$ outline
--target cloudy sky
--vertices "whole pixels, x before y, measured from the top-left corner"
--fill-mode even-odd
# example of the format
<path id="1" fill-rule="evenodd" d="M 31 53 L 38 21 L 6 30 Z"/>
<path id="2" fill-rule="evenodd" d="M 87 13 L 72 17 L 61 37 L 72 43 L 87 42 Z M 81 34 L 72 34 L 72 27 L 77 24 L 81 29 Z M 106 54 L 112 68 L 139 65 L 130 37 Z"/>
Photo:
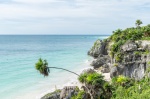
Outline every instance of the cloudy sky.
<path id="1" fill-rule="evenodd" d="M 144 24 L 142 25 L 150 23 L 150 0 L 0 0 L 0 34 L 102 34 L 111 34 L 113 30 L 120 28 L 124 28 L 132 26 L 136 26 L 134 25 L 136 19 L 140 19 L 142 20 Z"/>

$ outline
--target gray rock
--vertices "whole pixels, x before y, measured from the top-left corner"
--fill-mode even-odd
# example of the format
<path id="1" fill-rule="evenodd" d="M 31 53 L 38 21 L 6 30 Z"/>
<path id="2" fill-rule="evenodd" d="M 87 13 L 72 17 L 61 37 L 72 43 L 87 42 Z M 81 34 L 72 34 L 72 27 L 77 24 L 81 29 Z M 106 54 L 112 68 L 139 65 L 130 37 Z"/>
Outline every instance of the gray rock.
<path id="1" fill-rule="evenodd" d="M 40 98 L 42 99 L 60 99 L 60 91 L 62 90 L 57 90 L 57 91 L 50 93 L 49 93 L 44 96 Z"/>
<path id="2" fill-rule="evenodd" d="M 88 68 L 89 69 L 84 69 L 81 74 L 88 73 L 95 73 L 94 69 Z"/>
<path id="3" fill-rule="evenodd" d="M 75 90 L 79 87 L 75 86 L 67 86 L 63 88 L 60 94 L 60 99 L 71 99 L 71 98 L 75 93 L 77 90 Z"/>
<path id="4" fill-rule="evenodd" d="M 146 69 L 148 68 L 148 64 L 146 63 L 150 62 L 150 54 L 146 52 L 145 54 L 145 51 L 149 51 L 150 53 L 150 41 L 128 41 L 123 45 L 121 46 L 120 53 L 123 53 L 120 55 L 122 55 L 120 59 L 122 60 L 118 62 L 117 63 L 115 55 L 119 55 L 116 53 L 115 53 L 114 57 L 109 56 L 107 52 L 111 52 L 111 43 L 110 43 L 107 41 L 102 41 L 98 40 L 94 45 L 90 51 L 87 53 L 97 59 L 95 60 L 90 64 L 96 69 L 102 66 L 102 68 L 101 72 L 105 73 L 110 72 L 110 76 L 113 77 L 120 75 L 123 75 L 138 80 L 142 79 L 145 75 Z M 119 64 L 116 66 L 114 66 L 114 64 Z M 112 43 L 113 45 L 113 42 Z"/>
<path id="5" fill-rule="evenodd" d="M 106 64 L 110 63 L 110 58 L 107 54 L 106 56 L 100 57 L 98 57 L 96 61 L 95 59 L 91 64 L 92 67 L 93 65 L 94 69 L 95 69 L 100 67 Z"/>
<path id="6" fill-rule="evenodd" d="M 117 67 L 116 66 L 112 66 L 111 70 L 110 71 L 110 77 L 112 78 L 118 75 Z"/>
<path id="7" fill-rule="evenodd" d="M 110 71 L 110 69 L 108 68 L 102 68 L 101 72 L 104 73 L 109 73 Z"/>
<path id="8" fill-rule="evenodd" d="M 88 55 L 93 56 L 95 58 L 96 58 L 100 55 L 103 54 L 101 55 L 106 55 L 107 53 L 106 49 L 105 49 L 107 42 L 106 41 L 98 40 L 94 43 L 94 46 L 90 49 L 92 50 L 88 51 Z"/>
<path id="9" fill-rule="evenodd" d="M 126 42 L 122 47 L 122 49 L 124 52 L 128 52 L 138 50 L 138 47 L 136 43 L 131 41 Z"/>

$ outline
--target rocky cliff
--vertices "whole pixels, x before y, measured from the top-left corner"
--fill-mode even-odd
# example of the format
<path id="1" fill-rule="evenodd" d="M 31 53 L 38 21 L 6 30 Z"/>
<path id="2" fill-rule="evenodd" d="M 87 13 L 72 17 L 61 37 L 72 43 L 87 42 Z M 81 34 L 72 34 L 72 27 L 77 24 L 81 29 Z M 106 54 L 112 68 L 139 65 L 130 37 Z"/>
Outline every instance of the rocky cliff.
<path id="1" fill-rule="evenodd" d="M 122 75 L 139 80 L 143 78 L 145 74 L 146 70 L 148 67 L 150 63 L 150 41 L 144 40 L 139 40 L 135 41 L 129 40 L 122 45 L 121 45 L 119 49 L 120 49 L 119 52 L 117 52 L 112 55 L 111 53 L 112 45 L 115 42 L 112 42 L 108 39 L 104 39 L 106 40 L 97 40 L 94 44 L 92 48 L 88 51 L 88 55 L 89 55 L 95 58 L 97 60 L 95 60 L 90 64 L 96 69 L 98 69 L 102 71 L 100 72 L 106 73 L 110 72 L 111 77 L 118 76 L 118 75 Z"/>

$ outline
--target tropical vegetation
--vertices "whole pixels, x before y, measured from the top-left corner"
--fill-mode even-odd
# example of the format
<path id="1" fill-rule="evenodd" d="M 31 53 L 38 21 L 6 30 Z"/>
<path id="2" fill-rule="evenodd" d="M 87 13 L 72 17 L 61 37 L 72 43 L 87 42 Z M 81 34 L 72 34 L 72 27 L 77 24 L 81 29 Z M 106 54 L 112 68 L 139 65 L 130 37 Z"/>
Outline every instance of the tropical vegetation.
<path id="1" fill-rule="evenodd" d="M 124 29 L 118 29 L 114 31 L 113 30 L 113 35 L 110 36 L 107 40 L 114 43 L 111 45 L 111 49 L 109 50 L 111 50 L 110 54 L 113 58 L 117 52 L 118 55 L 119 53 L 119 57 L 116 57 L 116 60 L 119 62 L 121 59 L 121 53 L 120 55 L 121 50 L 121 46 L 127 42 L 128 41 L 144 40 L 150 40 L 150 24 L 149 24 L 145 26 L 141 26 L 142 22 L 141 20 L 136 20 L 137 21 L 135 23 L 136 27 L 127 28 L 123 30 Z M 116 56 L 118 56 L 117 54 Z"/>
<path id="2" fill-rule="evenodd" d="M 142 80 L 136 80 L 120 75 L 116 77 L 112 78 L 112 80 L 108 82 L 109 81 L 104 80 L 104 76 L 103 75 L 96 72 L 92 73 L 83 73 L 79 75 L 74 72 L 68 70 L 63 68 L 53 67 L 48 67 L 48 65 L 47 61 L 40 58 L 36 64 L 35 63 L 35 67 L 42 75 L 47 76 L 48 76 L 50 72 L 50 68 L 60 69 L 73 73 L 78 76 L 78 80 L 85 86 L 84 90 L 79 90 L 77 94 L 72 97 L 71 99 L 84 99 L 82 98 L 86 96 L 84 95 L 88 95 L 92 98 L 90 99 L 150 99 L 150 77 L 149 79 L 150 73 L 150 67 L 148 68 L 147 68 L 145 76 Z M 142 40 L 150 40 L 150 24 L 146 26 L 141 26 L 142 23 L 144 23 L 140 20 L 136 20 L 135 24 L 136 26 L 137 27 L 133 27 L 122 30 L 123 29 L 118 29 L 115 31 L 113 31 L 113 35 L 109 37 L 106 41 L 113 42 L 113 43 L 111 46 L 111 56 L 115 58 L 116 62 L 113 65 L 117 67 L 119 62 L 121 62 L 123 57 L 123 53 L 121 53 L 121 46 L 131 39 L 131 41 Z M 144 51 L 146 52 L 136 51 L 133 53 L 134 55 L 149 54 L 149 51 L 147 50 Z M 95 43 L 94 46 L 100 46 L 100 45 Z M 148 66 L 150 63 L 150 62 L 147 62 Z"/>
<path id="3" fill-rule="evenodd" d="M 138 81 L 135 80 L 124 76 L 122 75 L 117 76 L 119 77 L 115 77 L 109 82 L 108 82 L 104 80 L 102 75 L 97 73 L 92 73 L 94 74 L 81 74 L 79 78 L 79 81 L 83 83 L 83 81 L 87 83 L 89 85 L 87 86 L 92 86 L 91 89 L 93 88 L 93 89 L 96 93 L 95 95 L 93 92 L 94 99 L 150 99 L 150 80 L 149 78 L 145 76 L 142 80 Z M 77 98 L 80 99 L 84 99 L 82 98 Z"/>

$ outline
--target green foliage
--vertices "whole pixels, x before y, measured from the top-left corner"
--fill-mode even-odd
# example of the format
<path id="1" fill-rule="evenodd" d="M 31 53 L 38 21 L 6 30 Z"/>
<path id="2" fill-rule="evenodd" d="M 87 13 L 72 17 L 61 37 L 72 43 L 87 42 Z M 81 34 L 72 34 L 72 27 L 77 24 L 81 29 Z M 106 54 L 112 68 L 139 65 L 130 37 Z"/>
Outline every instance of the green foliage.
<path id="1" fill-rule="evenodd" d="M 105 91 L 102 93 L 101 94 L 105 95 L 103 96 L 95 98 L 98 99 L 111 99 L 109 98 L 114 99 L 150 99 L 150 78 L 146 77 L 139 81 L 134 80 L 124 76 L 120 75 L 120 76 L 112 78 L 112 81 L 111 85 L 110 83 L 105 81 L 105 83 L 101 84 L 103 83 L 96 83 L 100 85 L 98 86 L 102 86 Z M 99 78 L 98 76 L 100 75 L 94 73 L 93 75 L 91 74 L 86 74 L 87 76 L 85 77 L 86 81 L 90 84 L 92 84 L 93 81 Z M 83 95 L 79 95 L 79 97 L 75 96 L 77 97 L 71 98 L 74 99 L 84 99 L 80 97 Z M 150 71 L 150 68 L 146 69 L 149 71 Z M 112 97 L 104 97 L 106 96 L 110 96 Z M 99 93 L 97 90 L 96 93 Z M 112 92 L 112 95 L 111 94 Z"/>
<path id="2" fill-rule="evenodd" d="M 111 53 L 113 57 L 115 53 L 120 52 L 120 47 L 127 41 L 123 40 L 119 40 L 119 41 L 114 43 L 111 48 Z"/>
<path id="3" fill-rule="evenodd" d="M 123 54 L 120 52 L 119 52 L 115 54 L 115 58 L 116 62 L 121 62 L 123 58 Z"/>
<path id="4" fill-rule="evenodd" d="M 113 95 L 111 99 L 150 99 L 150 93 L 149 95 L 150 90 L 150 86 L 149 83 L 150 85 L 150 80 L 145 78 L 144 78 L 140 81 L 136 81 L 131 85 L 128 87 L 121 86 L 117 86 L 114 92 L 113 91 Z"/>
<path id="5" fill-rule="evenodd" d="M 118 86 L 127 87 L 125 88 L 130 87 L 133 85 L 134 81 L 134 80 L 129 78 L 122 75 L 120 75 L 120 76 L 112 78 L 112 85 L 118 87 Z"/>
<path id="6" fill-rule="evenodd" d="M 138 25 L 136 26 L 141 28 L 138 28 L 130 27 L 132 28 L 123 29 L 125 30 L 118 29 L 115 31 L 113 31 L 113 35 L 108 39 L 112 42 L 114 42 L 113 46 L 112 44 L 110 51 L 111 49 L 110 55 L 111 53 L 111 57 L 112 55 L 113 57 L 116 52 L 120 52 L 121 50 L 120 51 L 121 46 L 127 42 L 129 40 L 135 41 L 138 40 L 150 40 L 150 25 L 144 26 L 140 27 L 141 24 L 142 24 L 142 21 L 140 20 L 136 20 L 136 25 Z"/>
<path id="7" fill-rule="evenodd" d="M 144 50 L 146 51 L 142 53 L 146 55 L 149 54 L 149 50 Z"/>
<path id="8" fill-rule="evenodd" d="M 86 91 L 80 90 L 77 95 L 76 95 L 70 98 L 73 99 L 83 99 L 85 92 Z"/>
<path id="9" fill-rule="evenodd" d="M 81 83 L 86 83 L 90 84 L 95 85 L 99 83 L 100 85 L 100 83 L 103 84 L 105 82 L 103 78 L 105 77 L 100 74 L 96 73 L 88 73 L 90 74 L 86 73 L 84 73 L 80 75 L 78 79 Z"/>
<path id="10" fill-rule="evenodd" d="M 128 78 L 124 76 L 120 75 L 119 75 L 116 82 L 117 83 L 121 85 L 125 84 L 128 80 Z"/>
<path id="11" fill-rule="evenodd" d="M 136 23 L 135 23 L 137 27 L 141 25 L 142 23 L 142 21 L 138 19 L 137 21 L 136 19 Z"/>
<path id="12" fill-rule="evenodd" d="M 116 63 L 114 63 L 114 66 L 117 67 L 119 65 Z"/>
<path id="13" fill-rule="evenodd" d="M 112 80 L 111 84 L 108 82 L 106 82 L 101 74 L 94 73 L 90 74 L 81 74 L 79 78 L 79 81 L 83 83 L 85 83 L 91 86 L 96 86 L 94 87 L 97 93 L 100 93 L 104 95 L 95 99 L 110 99 L 110 98 L 104 96 L 112 96 L 111 99 L 145 99 L 150 99 L 150 78 L 148 78 L 147 74 L 150 73 L 150 66 L 147 68 L 145 77 L 141 80 L 140 81 L 136 81 L 127 77 L 121 75 L 117 77 L 112 78 Z M 107 40 L 111 42 L 113 42 L 110 48 L 111 53 L 110 51 L 111 56 L 115 58 L 116 62 L 121 62 L 123 58 L 124 54 L 122 52 L 121 46 L 130 40 L 134 42 L 134 41 L 139 40 L 150 40 L 150 24 L 146 26 L 139 26 L 143 23 L 142 22 L 141 20 L 136 20 L 136 23 L 135 23 L 137 27 L 133 27 L 125 29 L 124 30 L 118 29 L 115 31 L 113 31 L 113 35 L 108 38 Z M 138 51 L 134 51 L 134 55 L 150 54 L 148 50 L 144 51 L 146 52 Z M 96 90 L 96 89 L 99 85 L 100 86 L 105 90 L 102 92 L 100 90 Z M 98 43 L 96 43 L 95 42 L 94 47 L 100 46 Z M 114 66 L 118 66 L 119 63 L 115 63 Z M 150 63 L 150 62 L 146 63 L 149 65 Z M 112 91 L 112 95 L 107 95 L 110 94 L 111 94 Z M 76 99 L 78 98 L 73 98 Z"/>
<path id="14" fill-rule="evenodd" d="M 150 65 L 150 61 L 148 62 L 146 63 Z"/>
<path id="15" fill-rule="evenodd" d="M 142 40 L 150 40 L 150 37 L 144 37 L 142 38 L 140 39 Z"/>
<path id="16" fill-rule="evenodd" d="M 146 77 L 150 72 L 150 66 L 148 66 L 145 73 L 146 73 Z M 146 63 L 149 65 L 150 65 L 150 62 Z"/>
<path id="17" fill-rule="evenodd" d="M 139 51 L 134 51 L 134 55 L 138 55 L 136 56 L 143 54 Z"/>
<path id="18" fill-rule="evenodd" d="M 84 73 L 80 75 L 78 79 L 81 83 L 84 83 L 85 82 L 88 75 L 87 73 Z"/>
<path id="19" fill-rule="evenodd" d="M 95 72 L 96 73 L 85 73 L 80 75 L 79 77 L 79 81 L 83 83 L 85 83 L 86 87 L 90 88 L 90 90 L 91 90 L 95 93 L 92 93 L 92 94 L 94 98 L 95 99 L 111 99 L 107 97 L 111 97 L 113 88 L 111 84 L 110 83 L 105 81 L 104 78 L 105 77 L 100 74 Z"/>
<path id="20" fill-rule="evenodd" d="M 41 57 L 35 65 L 35 68 L 42 74 L 45 76 L 48 76 L 49 72 L 48 64 L 46 60 L 42 60 Z"/>

